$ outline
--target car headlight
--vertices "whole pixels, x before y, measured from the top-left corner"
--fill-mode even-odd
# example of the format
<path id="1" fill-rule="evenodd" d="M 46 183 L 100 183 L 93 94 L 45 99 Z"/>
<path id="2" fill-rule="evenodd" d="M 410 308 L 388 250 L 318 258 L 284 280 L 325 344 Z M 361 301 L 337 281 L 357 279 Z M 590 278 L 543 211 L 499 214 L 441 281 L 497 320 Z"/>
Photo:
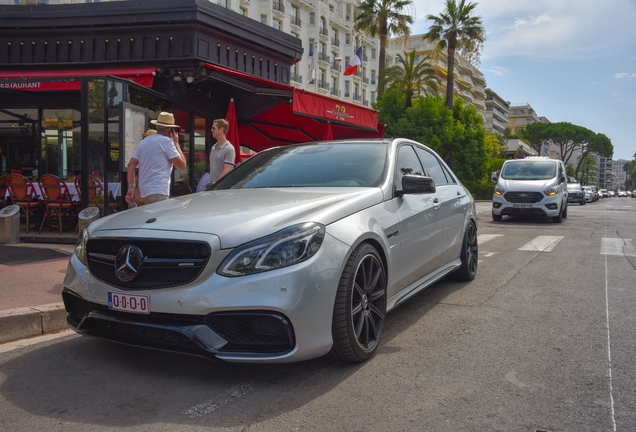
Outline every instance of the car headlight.
<path id="1" fill-rule="evenodd" d="M 88 265 L 86 249 L 87 239 L 88 241 L 89 235 L 88 230 L 85 228 L 80 235 L 76 244 L 75 253 L 76 257 L 86 266 Z"/>
<path id="2" fill-rule="evenodd" d="M 503 195 L 505 192 L 505 190 L 498 185 L 496 185 L 494 191 L 496 195 Z"/>
<path id="3" fill-rule="evenodd" d="M 231 277 L 259 273 L 296 264 L 307 260 L 313 256 L 320 248 L 324 239 L 325 228 L 322 224 L 310 222 L 297 225 L 287 228 L 269 236 L 247 243 L 236 248 L 223 262 L 217 271 L 220 275 Z"/>
<path id="4" fill-rule="evenodd" d="M 548 196 L 553 196 L 557 194 L 559 190 L 559 187 L 556 185 L 544 191 L 544 194 Z"/>

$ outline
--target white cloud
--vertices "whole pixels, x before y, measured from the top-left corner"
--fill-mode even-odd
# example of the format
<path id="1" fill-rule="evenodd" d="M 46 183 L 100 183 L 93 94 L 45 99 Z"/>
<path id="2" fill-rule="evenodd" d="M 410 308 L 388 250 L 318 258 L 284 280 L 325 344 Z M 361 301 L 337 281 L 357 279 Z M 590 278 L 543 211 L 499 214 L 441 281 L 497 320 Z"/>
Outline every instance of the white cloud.
<path id="1" fill-rule="evenodd" d="M 490 73 L 496 76 L 505 76 L 510 74 L 510 72 L 508 68 L 497 66 L 493 66 L 488 69 L 489 74 Z"/>
<path id="2" fill-rule="evenodd" d="M 616 80 L 627 80 L 636 79 L 636 74 L 622 73 L 617 73 L 612 77 Z"/>

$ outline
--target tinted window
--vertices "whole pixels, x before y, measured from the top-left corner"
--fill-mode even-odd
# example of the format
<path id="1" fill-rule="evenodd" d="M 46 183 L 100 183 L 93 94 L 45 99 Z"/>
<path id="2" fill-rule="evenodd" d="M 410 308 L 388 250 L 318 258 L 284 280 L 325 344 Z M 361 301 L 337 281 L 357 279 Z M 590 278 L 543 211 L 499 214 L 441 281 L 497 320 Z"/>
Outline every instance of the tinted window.
<path id="1" fill-rule="evenodd" d="M 568 184 L 567 187 L 568 191 L 581 191 L 581 185 L 579 184 Z"/>
<path id="2" fill-rule="evenodd" d="M 403 175 L 410 174 L 423 175 L 423 170 L 419 160 L 413 148 L 409 145 L 400 146 L 398 153 L 396 175 L 396 186 L 401 189 Z"/>
<path id="3" fill-rule="evenodd" d="M 430 177 L 434 180 L 436 185 L 446 184 L 450 182 L 446 175 L 444 170 L 439 161 L 433 154 L 425 150 L 420 148 L 416 148 L 417 154 L 420 158 L 429 177 Z"/>
<path id="4" fill-rule="evenodd" d="M 281 147 L 260 153 L 240 165 L 213 188 L 218 189 L 263 188 L 272 187 L 374 187 L 379 185 L 384 178 L 387 148 L 386 144 L 370 143 L 350 144 L 317 144 Z"/>

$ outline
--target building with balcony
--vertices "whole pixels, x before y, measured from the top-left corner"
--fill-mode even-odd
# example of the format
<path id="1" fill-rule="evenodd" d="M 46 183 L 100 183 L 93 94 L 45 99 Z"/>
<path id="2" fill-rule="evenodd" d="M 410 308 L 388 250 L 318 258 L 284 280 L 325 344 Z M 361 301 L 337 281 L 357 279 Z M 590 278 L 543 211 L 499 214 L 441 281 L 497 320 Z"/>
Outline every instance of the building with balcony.
<path id="1" fill-rule="evenodd" d="M 434 55 L 436 44 L 423 40 L 423 34 L 410 36 L 408 43 L 398 38 L 392 38 L 389 43 L 389 47 L 387 51 L 391 53 L 391 60 L 387 54 L 387 66 L 394 66 L 397 61 L 397 54 L 404 55 L 414 50 L 416 54 L 415 61 L 418 62 L 426 56 L 430 56 L 429 62 L 440 79 L 439 94 L 446 94 L 446 81 L 448 66 L 448 60 L 445 52 L 439 52 Z M 486 94 L 485 89 L 486 83 L 484 75 L 472 64 L 460 56 L 456 56 L 454 75 L 454 95 L 461 97 L 467 103 L 473 105 L 482 116 L 486 118 Z"/>
<path id="2" fill-rule="evenodd" d="M 489 132 L 494 133 L 503 134 L 508 126 L 508 113 L 510 104 L 489 88 L 485 88 L 486 97 L 485 105 L 486 103 L 485 119 L 485 127 Z"/>

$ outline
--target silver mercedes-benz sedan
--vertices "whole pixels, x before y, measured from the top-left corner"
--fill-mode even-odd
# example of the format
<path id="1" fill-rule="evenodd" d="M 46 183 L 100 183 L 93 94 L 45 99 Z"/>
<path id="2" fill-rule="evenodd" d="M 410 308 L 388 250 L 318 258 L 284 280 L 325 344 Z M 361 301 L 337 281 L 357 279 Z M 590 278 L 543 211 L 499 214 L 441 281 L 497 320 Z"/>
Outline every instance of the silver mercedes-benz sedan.
<path id="1" fill-rule="evenodd" d="M 476 213 L 473 198 L 438 155 L 420 143 L 402 139 L 321 141 L 275 148 L 261 152 L 240 165 L 206 191 L 125 211 L 95 221 L 82 233 L 65 278 L 63 295 L 69 326 L 76 332 L 133 345 L 199 355 L 232 362 L 293 362 L 327 355 L 346 361 L 365 361 L 378 349 L 388 311 L 447 275 L 467 282 L 476 276 L 478 261 Z"/>

